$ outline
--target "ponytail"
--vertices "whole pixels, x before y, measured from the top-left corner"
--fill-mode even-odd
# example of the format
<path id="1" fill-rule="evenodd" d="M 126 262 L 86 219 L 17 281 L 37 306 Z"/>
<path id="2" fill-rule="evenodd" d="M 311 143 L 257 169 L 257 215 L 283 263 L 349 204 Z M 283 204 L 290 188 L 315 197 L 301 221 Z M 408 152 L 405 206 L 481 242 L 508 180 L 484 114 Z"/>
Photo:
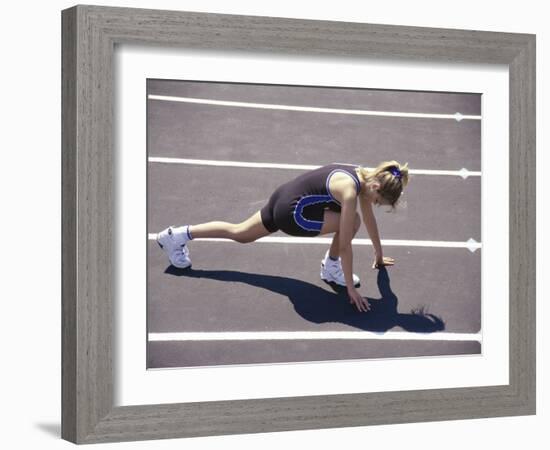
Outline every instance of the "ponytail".
<path id="1" fill-rule="evenodd" d="M 395 207 L 402 193 L 404 187 L 408 184 L 409 178 L 409 174 L 408 163 L 402 165 L 393 159 L 392 161 L 385 161 L 381 163 L 374 169 L 370 170 L 364 167 L 359 167 L 359 175 L 361 179 L 367 183 L 376 181 L 380 184 L 379 193 L 392 207 Z"/>

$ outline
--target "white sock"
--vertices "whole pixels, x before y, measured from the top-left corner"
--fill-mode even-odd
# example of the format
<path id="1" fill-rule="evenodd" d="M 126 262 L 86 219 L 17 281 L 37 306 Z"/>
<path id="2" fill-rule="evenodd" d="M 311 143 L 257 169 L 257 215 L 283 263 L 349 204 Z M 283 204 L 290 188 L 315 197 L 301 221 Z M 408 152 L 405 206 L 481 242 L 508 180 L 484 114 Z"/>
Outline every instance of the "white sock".
<path id="1" fill-rule="evenodd" d="M 190 229 L 190 225 L 186 225 L 184 226 L 185 232 L 189 240 L 191 240 L 193 239 Z"/>

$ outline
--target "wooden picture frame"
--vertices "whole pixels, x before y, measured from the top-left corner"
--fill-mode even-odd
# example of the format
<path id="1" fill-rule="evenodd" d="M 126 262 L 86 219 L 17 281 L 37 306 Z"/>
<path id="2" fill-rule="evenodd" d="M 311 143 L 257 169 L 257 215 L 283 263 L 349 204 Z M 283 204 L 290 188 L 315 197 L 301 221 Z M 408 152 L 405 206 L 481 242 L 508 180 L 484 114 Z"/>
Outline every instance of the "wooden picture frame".
<path id="1" fill-rule="evenodd" d="M 89 443 L 358 426 L 366 425 L 535 414 L 535 40 L 535 35 L 227 15 L 88 6 L 76 6 L 62 12 L 62 364 L 62 438 L 77 443 Z M 113 55 L 115 44 L 127 43 L 202 49 L 257 51 L 275 53 L 404 59 L 424 61 L 505 64 L 509 69 L 510 100 L 509 135 L 509 233 L 510 268 L 509 289 L 509 385 L 246 400 L 114 407 L 113 336 L 114 268 L 112 250 L 114 228 L 113 175 Z"/>

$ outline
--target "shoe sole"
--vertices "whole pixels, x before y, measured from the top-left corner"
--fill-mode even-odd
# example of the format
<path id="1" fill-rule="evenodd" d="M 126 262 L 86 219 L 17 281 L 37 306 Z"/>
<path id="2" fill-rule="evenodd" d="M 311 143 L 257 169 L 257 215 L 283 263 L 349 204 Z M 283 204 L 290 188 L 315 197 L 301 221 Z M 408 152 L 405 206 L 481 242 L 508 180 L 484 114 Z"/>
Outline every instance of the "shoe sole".
<path id="1" fill-rule="evenodd" d="M 190 269 L 192 268 L 192 264 L 190 264 L 186 266 L 182 267 L 183 266 L 175 266 L 175 265 L 171 263 L 172 266 L 178 269 L 184 270 L 186 269 Z"/>
<path id="2" fill-rule="evenodd" d="M 341 285 L 333 281 L 330 281 L 326 279 L 321 277 L 322 281 L 331 286 L 336 286 L 340 288 L 345 289 L 346 287 L 345 285 Z M 354 285 L 355 288 L 357 288 L 361 287 L 360 281 L 359 283 L 355 284 Z"/>

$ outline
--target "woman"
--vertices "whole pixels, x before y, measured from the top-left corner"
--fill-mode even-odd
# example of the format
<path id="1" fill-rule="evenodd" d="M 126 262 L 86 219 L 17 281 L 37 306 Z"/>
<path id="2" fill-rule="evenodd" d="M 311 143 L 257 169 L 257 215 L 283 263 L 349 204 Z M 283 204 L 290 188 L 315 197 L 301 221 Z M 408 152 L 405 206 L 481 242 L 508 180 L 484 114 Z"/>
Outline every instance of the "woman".
<path id="1" fill-rule="evenodd" d="M 362 218 L 373 245 L 375 254 L 373 268 L 393 264 L 395 259 L 383 256 L 377 225 L 371 205 L 390 205 L 393 209 L 409 180 L 408 165 L 401 166 L 397 161 L 387 161 L 380 164 L 373 170 L 350 164 L 330 164 L 307 172 L 284 184 L 276 189 L 265 206 L 245 221 L 237 224 L 215 221 L 201 224 L 167 228 L 156 235 L 158 244 L 167 254 L 172 265 L 179 268 L 191 267 L 187 242 L 195 238 L 226 238 L 242 243 L 249 243 L 279 230 L 291 236 L 315 236 L 334 233 L 331 245 L 321 264 L 321 277 L 324 281 L 346 287 L 351 302 L 361 311 L 369 311 L 369 304 L 355 289 L 360 280 L 352 271 L 353 260 L 352 241 L 360 226 Z M 357 211 L 359 203 L 362 215 Z"/>

